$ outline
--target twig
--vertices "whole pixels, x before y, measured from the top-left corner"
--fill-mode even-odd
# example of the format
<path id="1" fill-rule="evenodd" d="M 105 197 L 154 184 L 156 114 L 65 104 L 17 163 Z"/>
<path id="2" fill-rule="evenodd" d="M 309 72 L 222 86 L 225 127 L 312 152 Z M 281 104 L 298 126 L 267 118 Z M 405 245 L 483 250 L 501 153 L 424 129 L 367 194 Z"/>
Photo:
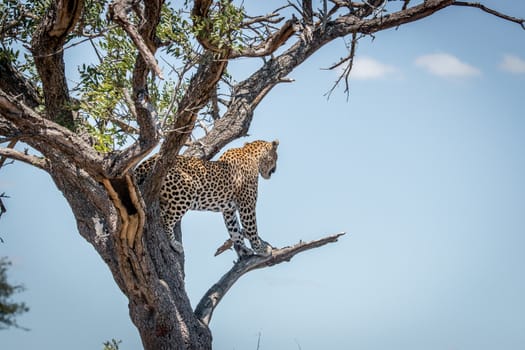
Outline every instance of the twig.
<path id="1" fill-rule="evenodd" d="M 6 193 L 1 193 L 0 196 L 0 218 L 7 210 L 4 204 L 3 203 L 2 199 L 4 198 L 8 198 L 10 197 L 4 194 Z M 0 237 L 0 242 L 4 243 L 3 242 L 3 241 Z"/>
<path id="2" fill-rule="evenodd" d="M 12 139 L 9 143 L 6 148 L 9 149 L 14 149 L 15 146 L 18 140 L 16 139 Z M 6 156 L 2 156 L 0 159 L 0 168 L 2 168 L 5 163 L 5 162 L 7 159 L 7 157 Z"/>
<path id="3" fill-rule="evenodd" d="M 344 77 L 345 85 L 345 89 L 344 91 L 347 95 L 347 100 L 349 95 L 349 79 L 351 71 L 353 67 L 355 52 L 359 38 L 357 37 L 357 33 L 353 32 L 352 35 L 352 39 L 351 43 L 350 52 L 347 57 L 346 57 L 335 64 L 328 68 L 330 70 L 334 69 L 340 66 L 344 63 L 348 63 L 344 69 L 343 73 L 341 73 L 336 81 L 332 87 L 325 95 L 329 98 L 335 89 Z"/>
<path id="4" fill-rule="evenodd" d="M 518 24 L 525 30 L 525 19 L 513 17 L 513 16 L 506 15 L 502 13 L 487 7 L 482 4 L 478 3 L 460 1 L 456 1 L 451 4 L 457 6 L 472 7 L 477 8 L 481 10 L 490 14 L 498 17 Z"/>
<path id="5" fill-rule="evenodd" d="M 277 249 L 273 249 L 271 255 L 267 257 L 256 255 L 237 261 L 229 271 L 215 284 L 206 292 L 195 309 L 194 313 L 199 320 L 208 326 L 214 310 L 227 292 L 240 277 L 250 271 L 271 266 L 290 261 L 295 255 L 304 251 L 320 247 L 329 243 L 337 242 L 340 237 L 346 233 L 342 232 L 337 234 L 332 235 L 308 242 L 301 241 L 293 246 Z"/>
<path id="6" fill-rule="evenodd" d="M 283 17 L 279 17 L 279 13 L 274 12 L 269 14 L 261 16 L 251 17 L 246 17 L 249 19 L 245 21 L 241 24 L 242 29 L 243 28 L 248 27 L 254 24 L 263 23 L 271 23 L 276 24 L 280 22 L 285 18 Z"/>
<path id="7" fill-rule="evenodd" d="M 259 331 L 258 336 L 257 346 L 257 350 L 261 349 L 260 348 L 260 344 L 261 340 L 262 332 Z"/>

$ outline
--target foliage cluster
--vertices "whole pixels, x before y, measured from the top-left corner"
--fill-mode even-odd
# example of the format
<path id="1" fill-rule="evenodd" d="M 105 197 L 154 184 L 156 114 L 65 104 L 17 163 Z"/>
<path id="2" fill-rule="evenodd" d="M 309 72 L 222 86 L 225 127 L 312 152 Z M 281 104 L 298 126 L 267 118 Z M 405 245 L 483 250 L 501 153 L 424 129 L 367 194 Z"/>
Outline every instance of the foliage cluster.
<path id="1" fill-rule="evenodd" d="M 88 131 L 97 151 L 105 153 L 124 147 L 136 138 L 137 134 L 131 77 L 138 52 L 133 42 L 123 29 L 108 19 L 109 0 L 98 1 L 86 0 L 82 15 L 75 29 L 69 34 L 64 47 L 65 51 L 82 49 L 89 53 L 85 58 L 92 58 L 78 67 L 79 81 L 73 82 L 71 90 L 74 99 L 68 108 L 73 109 L 83 129 Z M 170 124 L 177 109 L 177 104 L 185 90 L 190 76 L 199 62 L 203 50 L 195 38 L 204 37 L 218 49 L 226 47 L 238 47 L 242 44 L 240 29 L 245 10 L 228 0 L 220 0 L 212 5 L 206 17 L 197 19 L 191 15 L 191 4 L 187 2 L 176 9 L 167 1 L 163 6 L 156 35 L 161 44 L 160 62 L 163 70 L 169 72 L 163 81 L 152 75 L 148 79 L 148 94 L 159 118 L 159 127 Z M 40 84 L 29 48 L 39 19 L 44 16 L 49 5 L 49 0 L 30 1 L 10 0 L 0 0 L 0 55 L 6 57 L 36 85 Z M 143 19 L 137 13 L 129 13 L 129 21 L 140 24 Z"/>

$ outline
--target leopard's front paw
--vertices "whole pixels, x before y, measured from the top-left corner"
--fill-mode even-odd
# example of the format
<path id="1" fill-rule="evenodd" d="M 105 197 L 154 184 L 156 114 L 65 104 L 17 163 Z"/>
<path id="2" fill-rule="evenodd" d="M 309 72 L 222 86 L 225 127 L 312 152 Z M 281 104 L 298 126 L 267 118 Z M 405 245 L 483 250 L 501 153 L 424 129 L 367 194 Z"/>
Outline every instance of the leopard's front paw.
<path id="1" fill-rule="evenodd" d="M 266 256 L 264 257 L 271 255 L 273 247 L 268 243 L 265 241 L 261 239 L 260 241 L 260 245 L 256 248 L 254 250 L 256 254 L 262 256 Z"/>

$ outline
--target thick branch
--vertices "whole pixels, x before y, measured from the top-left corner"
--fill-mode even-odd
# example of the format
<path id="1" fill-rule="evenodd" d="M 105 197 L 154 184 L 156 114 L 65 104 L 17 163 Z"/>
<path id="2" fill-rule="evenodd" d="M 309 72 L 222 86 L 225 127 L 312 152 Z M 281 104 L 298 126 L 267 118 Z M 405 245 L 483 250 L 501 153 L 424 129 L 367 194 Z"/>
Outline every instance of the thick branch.
<path id="1" fill-rule="evenodd" d="M 0 90 L 0 120 L 4 119 L 17 128 L 17 133 L 16 137 L 21 141 L 25 142 L 36 149 L 48 158 L 54 158 L 63 156 L 71 160 L 73 164 L 84 169 L 93 176 L 97 178 L 105 172 L 102 166 L 102 157 L 73 132 L 57 124 L 42 117 L 24 104 Z"/>
<path id="2" fill-rule="evenodd" d="M 367 19 L 363 19 L 358 17 L 353 14 L 339 17 L 328 24 L 327 33 L 327 38 L 333 39 L 337 37 L 342 37 L 354 32 L 366 34 L 370 34 L 416 21 L 429 16 L 453 4 L 454 0 L 427 0 L 422 3 L 407 9 L 398 11 L 384 16 Z"/>
<path id="3" fill-rule="evenodd" d="M 33 108 L 39 105 L 40 101 L 37 91 L 33 84 L 23 76 L 20 72 L 16 70 L 5 56 L 0 55 L 0 89 L 13 96 L 20 96 L 26 105 Z"/>
<path id="4" fill-rule="evenodd" d="M 135 109 L 139 126 L 139 139 L 127 148 L 119 152 L 106 155 L 106 161 L 109 165 L 108 170 L 108 176 L 113 177 L 122 177 L 128 170 L 132 168 L 158 144 L 159 136 L 155 121 L 156 112 L 150 102 L 145 92 L 141 92 L 136 96 L 135 105 Z"/>
<path id="5" fill-rule="evenodd" d="M 211 158 L 216 154 L 227 144 L 233 140 L 247 134 L 253 118 L 253 112 L 258 105 L 273 87 L 279 83 L 288 82 L 292 82 L 292 79 L 281 78 L 279 74 L 271 75 L 271 71 L 259 71 L 246 80 L 240 83 L 234 87 L 233 98 L 228 107 L 228 109 L 222 117 L 214 122 L 214 127 L 203 137 L 190 145 L 184 153 L 185 155 L 207 159 Z"/>
<path id="6" fill-rule="evenodd" d="M 208 325 L 211 319 L 214 310 L 227 292 L 241 276 L 253 270 L 272 266 L 284 262 L 288 262 L 297 254 L 305 251 L 323 246 L 329 243 L 337 242 L 339 238 L 346 233 L 340 233 L 332 235 L 316 240 L 308 242 L 300 242 L 292 246 L 278 249 L 273 249 L 271 255 L 267 257 L 259 256 L 254 256 L 240 260 L 214 285 L 207 291 L 200 301 L 195 310 L 196 317 L 203 323 Z"/>
<path id="7" fill-rule="evenodd" d="M 32 40 L 31 48 L 37 70 L 42 81 L 44 95 L 46 108 L 46 117 L 72 130 L 75 130 L 75 123 L 74 116 L 71 109 L 71 103 L 65 73 L 65 66 L 63 56 L 63 46 L 69 33 L 74 27 L 78 20 L 82 11 L 85 2 L 81 0 L 59 0 L 51 3 L 47 13 L 36 30 Z"/>
<path id="8" fill-rule="evenodd" d="M 192 76 L 188 89 L 181 100 L 179 107 L 170 131 L 161 147 L 159 160 L 153 170 L 149 178 L 152 180 L 148 187 L 144 192 L 144 199 L 148 203 L 157 198 L 162 182 L 167 172 L 174 164 L 175 158 L 193 130 L 198 113 L 206 104 L 211 98 L 216 88 L 216 84 L 220 79 L 226 68 L 228 61 L 218 58 L 212 53 L 208 52 L 204 56 L 200 65 L 196 73 Z"/>
<path id="9" fill-rule="evenodd" d="M 133 1 L 115 0 L 110 7 L 113 19 L 125 29 L 139 49 L 140 53 L 137 57 L 134 68 L 132 81 L 133 87 L 133 105 L 132 110 L 139 127 L 139 137 L 137 141 L 121 152 L 109 156 L 110 168 L 107 173 L 111 177 L 120 177 L 133 167 L 159 143 L 159 135 L 157 127 L 157 114 L 150 100 L 147 84 L 147 77 L 151 68 L 158 74 L 160 70 L 157 65 L 154 55 L 158 47 L 157 39 L 155 35 L 160 16 L 162 1 L 158 0 L 145 1 L 143 9 L 138 14 L 142 22 L 138 28 L 129 22 L 127 14 L 134 6 Z"/>
<path id="10" fill-rule="evenodd" d="M 422 4 L 378 18 L 362 19 L 353 14 L 342 16 L 323 25 L 322 22 L 315 25 L 308 40 L 300 39 L 286 51 L 277 57 L 269 60 L 257 71 L 244 81 L 234 86 L 232 101 L 223 117 L 214 123 L 214 128 L 205 136 L 192 144 L 184 154 L 205 158 L 211 158 L 225 145 L 235 139 L 246 135 L 253 117 L 253 112 L 262 98 L 275 86 L 282 81 L 291 81 L 286 78 L 288 74 L 326 44 L 337 38 L 356 33 L 374 33 L 388 28 L 392 28 L 429 16 L 439 10 L 451 5 L 454 0 L 427 0 Z M 380 0 L 369 2 L 373 5 L 380 4 Z M 365 16 L 369 15 L 368 11 L 363 10 L 361 15 Z M 367 4 L 366 9 L 371 8 Z"/>

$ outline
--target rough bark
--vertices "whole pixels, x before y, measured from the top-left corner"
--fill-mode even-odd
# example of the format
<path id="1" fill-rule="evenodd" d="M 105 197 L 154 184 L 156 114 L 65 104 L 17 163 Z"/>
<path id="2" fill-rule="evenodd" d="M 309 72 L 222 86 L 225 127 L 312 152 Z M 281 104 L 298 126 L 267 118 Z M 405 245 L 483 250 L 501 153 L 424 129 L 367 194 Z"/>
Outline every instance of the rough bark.
<path id="1" fill-rule="evenodd" d="M 248 132 L 255 108 L 275 85 L 291 81 L 287 75 L 330 41 L 347 35 L 368 34 L 418 20 L 452 5 L 482 8 L 474 4 L 449 0 L 428 0 L 409 8 L 406 0 L 402 10 L 379 17 L 375 11 L 385 1 L 371 0 L 359 3 L 339 0 L 323 1 L 323 13 L 314 13 L 312 2 L 304 0 L 299 11 L 304 18 L 290 18 L 278 28 L 271 30 L 280 20 L 274 15 L 262 16 L 247 22 L 247 26 L 256 23 L 273 24 L 250 48 L 220 48 L 203 33 L 195 38 L 205 50 L 181 100 L 170 130 L 162 141 L 159 160 L 143 188 L 139 190 L 129 173 L 130 169 L 161 141 L 157 128 L 156 111 L 149 98 L 147 77 L 152 71 L 160 75 L 155 56 L 159 43 L 155 35 L 163 0 L 142 1 L 114 0 L 109 11 L 114 21 L 126 31 L 137 47 L 138 52 L 132 78 L 134 108 L 139 134 L 138 140 L 124 149 L 100 155 L 75 132 L 75 118 L 70 106 L 71 99 L 65 76 L 63 49 L 68 37 L 78 21 L 84 2 L 79 0 L 54 0 L 33 34 L 31 49 L 43 86 L 45 111 L 41 112 L 36 108 L 41 102 L 32 85 L 8 62 L 0 61 L 0 135 L 7 141 L 23 141 L 41 154 L 31 154 L 8 147 L 0 149 L 0 156 L 25 162 L 48 172 L 69 203 L 76 220 L 79 233 L 94 247 L 109 267 L 118 286 L 129 299 L 130 316 L 139 331 L 145 349 L 211 349 L 211 335 L 208 325 L 215 309 L 223 296 L 242 275 L 252 270 L 287 261 L 296 254 L 337 240 L 341 234 L 276 250 L 271 257 L 253 257 L 236 263 L 205 295 L 194 311 L 184 288 L 184 253 L 173 252 L 160 226 L 158 196 L 162 180 L 193 129 L 199 113 L 216 95 L 217 84 L 223 76 L 229 60 L 235 57 L 266 56 L 265 64 L 248 78 L 232 87 L 232 95 L 224 115 L 214 118 L 213 128 L 202 138 L 188 147 L 186 154 L 209 159 L 228 143 Z M 193 20 L 198 21 L 207 18 L 213 1 L 194 0 Z M 523 25 L 523 20 L 508 16 L 497 16 Z M 131 11 L 140 19 L 139 23 L 129 20 Z M 288 45 L 282 53 L 272 56 L 282 45 Z M 176 235 L 181 238 L 180 224 L 176 229 Z"/>

